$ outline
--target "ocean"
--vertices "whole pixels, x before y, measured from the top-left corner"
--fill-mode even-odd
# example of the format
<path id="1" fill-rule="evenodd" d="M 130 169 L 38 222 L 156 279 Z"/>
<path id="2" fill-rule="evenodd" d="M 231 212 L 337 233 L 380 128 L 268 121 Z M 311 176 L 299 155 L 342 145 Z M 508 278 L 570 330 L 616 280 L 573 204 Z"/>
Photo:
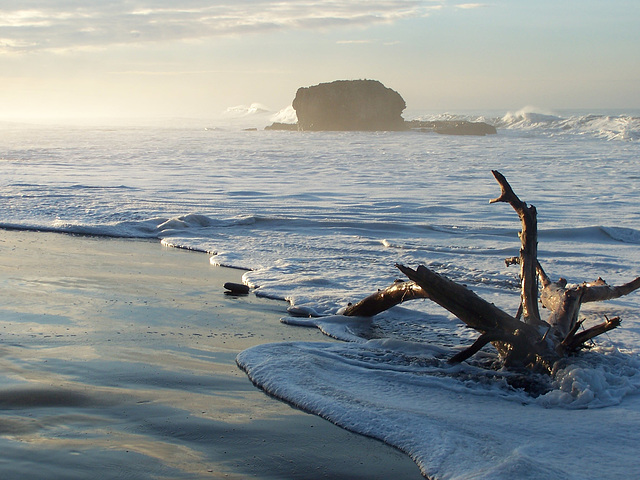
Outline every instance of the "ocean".
<path id="1" fill-rule="evenodd" d="M 504 259 L 518 254 L 520 221 L 507 204 L 488 204 L 500 192 L 490 170 L 502 172 L 520 198 L 538 209 L 539 259 L 549 276 L 579 283 L 603 277 L 609 284 L 624 284 L 640 275 L 640 211 L 637 206 L 640 186 L 640 112 L 477 112 L 470 114 L 405 114 L 405 119 L 485 121 L 496 126 L 499 134 L 481 137 L 440 135 L 422 132 L 314 132 L 264 131 L 264 125 L 290 117 L 290 110 L 275 115 L 255 106 L 233 109 L 217 119 L 80 124 L 0 123 L 0 228 L 161 240 L 165 245 L 210 253 L 210 263 L 246 269 L 243 279 L 255 295 L 289 301 L 290 316 L 282 318 L 282 328 L 317 327 L 340 343 L 297 342 L 259 345 L 241 353 L 237 361 L 254 382 L 270 394 L 354 432 L 377 438 L 409 454 L 427 477 L 464 479 L 533 478 L 632 478 L 640 475 L 636 449 L 640 436 L 640 293 L 582 307 L 586 327 L 614 316 L 622 317 L 622 327 L 596 339 L 591 350 L 558 366 L 553 378 L 533 378 L 541 384 L 536 393 L 519 387 L 520 374 L 486 367 L 496 358 L 490 348 L 466 364 L 451 366 L 444 360 L 460 346 L 472 343 L 476 335 L 445 311 L 426 300 L 412 301 L 368 320 L 337 316 L 341 308 L 403 277 L 394 264 L 426 265 L 514 314 L 519 300 L 517 268 L 505 266 Z"/>

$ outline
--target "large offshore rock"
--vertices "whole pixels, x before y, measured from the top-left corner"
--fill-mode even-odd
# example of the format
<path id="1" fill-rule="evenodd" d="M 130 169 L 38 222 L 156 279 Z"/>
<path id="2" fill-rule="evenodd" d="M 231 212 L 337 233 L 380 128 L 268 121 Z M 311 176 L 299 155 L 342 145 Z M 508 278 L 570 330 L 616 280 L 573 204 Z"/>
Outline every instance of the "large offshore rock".
<path id="1" fill-rule="evenodd" d="M 292 105 L 296 112 L 298 120 L 298 126 L 299 130 L 332 131 L 359 130 L 363 131 L 406 130 L 407 128 L 401 114 L 406 107 L 406 103 L 399 93 L 374 80 L 340 80 L 329 83 L 324 83 L 313 86 L 299 88 Z"/>

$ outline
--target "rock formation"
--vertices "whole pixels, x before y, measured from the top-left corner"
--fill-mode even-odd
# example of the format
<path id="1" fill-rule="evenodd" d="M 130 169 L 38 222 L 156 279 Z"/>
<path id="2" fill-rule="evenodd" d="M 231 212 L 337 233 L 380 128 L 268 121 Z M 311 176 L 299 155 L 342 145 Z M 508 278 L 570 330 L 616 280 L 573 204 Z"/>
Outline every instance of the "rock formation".
<path id="1" fill-rule="evenodd" d="M 407 128 L 401 115 L 406 106 L 404 99 L 395 91 L 374 80 L 341 80 L 308 87 L 299 88 L 292 105 L 296 112 L 298 120 L 298 128 L 302 130 L 325 131 L 353 131 L 406 130 Z"/>
<path id="2" fill-rule="evenodd" d="M 298 129 L 298 124 L 296 123 L 291 124 L 291 123 L 274 122 L 274 123 L 265 127 L 265 130 L 278 130 L 297 131 Z"/>
<path id="3" fill-rule="evenodd" d="M 340 131 L 400 131 L 413 130 L 451 135 L 477 135 L 497 134 L 496 127 L 483 122 L 453 121 L 422 121 L 418 120 L 406 121 L 402 118 L 402 112 L 406 107 L 406 103 L 399 93 L 384 86 L 381 82 L 374 80 L 339 80 L 312 86 L 299 88 L 292 104 L 298 119 L 298 124 L 274 123 L 264 129 L 271 130 Z"/>

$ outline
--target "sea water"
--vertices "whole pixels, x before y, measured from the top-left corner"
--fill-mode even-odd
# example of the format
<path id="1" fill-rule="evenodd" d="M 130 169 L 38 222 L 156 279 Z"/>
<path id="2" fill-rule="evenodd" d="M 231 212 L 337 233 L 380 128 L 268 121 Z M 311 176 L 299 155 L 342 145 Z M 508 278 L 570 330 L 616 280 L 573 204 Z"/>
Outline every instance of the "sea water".
<path id="1" fill-rule="evenodd" d="M 403 277 L 394 264 L 425 265 L 472 290 L 512 314 L 519 302 L 517 268 L 505 266 L 504 258 L 518 254 L 520 222 L 508 204 L 488 204 L 500 192 L 490 170 L 503 172 L 520 198 L 538 209 L 539 260 L 553 280 L 561 276 L 573 284 L 603 278 L 616 286 L 640 276 L 640 213 L 637 207 L 640 184 L 640 117 L 637 112 L 585 112 L 541 113 L 532 110 L 468 115 L 425 115 L 413 111 L 410 118 L 483 120 L 496 126 L 499 134 L 482 137 L 440 135 L 422 132 L 313 132 L 263 131 L 264 124 L 287 117 L 290 110 L 273 117 L 260 108 L 232 109 L 228 117 L 214 120 L 88 125 L 0 124 L 0 227 L 123 237 L 159 238 L 165 245 L 210 252 L 211 263 L 248 269 L 243 278 L 255 294 L 289 301 L 291 314 L 281 327 L 314 326 L 343 342 L 262 344 L 240 354 L 238 361 L 254 382 L 269 393 L 353 431 L 378 438 L 410 454 L 425 474 L 437 478 L 632 478 L 640 474 L 636 451 L 640 432 L 640 294 L 582 307 L 586 327 L 614 316 L 621 316 L 623 326 L 595 340 L 592 350 L 558 365 L 553 378 L 527 378 L 492 367 L 496 354 L 488 348 L 468 363 L 452 367 L 445 360 L 477 336 L 444 310 L 424 300 L 410 302 L 370 319 L 350 319 L 336 315 L 343 307 Z"/>

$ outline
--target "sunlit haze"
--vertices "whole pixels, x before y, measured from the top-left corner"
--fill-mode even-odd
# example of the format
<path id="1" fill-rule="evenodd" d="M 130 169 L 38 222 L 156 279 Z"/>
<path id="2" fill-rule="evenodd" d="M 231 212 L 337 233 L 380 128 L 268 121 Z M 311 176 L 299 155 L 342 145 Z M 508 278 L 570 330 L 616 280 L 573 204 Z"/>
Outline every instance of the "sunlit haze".
<path id="1" fill-rule="evenodd" d="M 297 88 L 338 79 L 377 79 L 402 94 L 409 108 L 436 111 L 517 109 L 530 104 L 545 109 L 640 108 L 640 2 L 628 0 L 594 1 L 516 1 L 496 0 L 485 3 L 409 0 L 335 1 L 189 0 L 119 0 L 84 2 L 77 0 L 4 0 L 0 6 L 0 119 L 40 117 L 211 117 L 235 105 L 263 104 L 275 112 L 291 104 Z"/>

